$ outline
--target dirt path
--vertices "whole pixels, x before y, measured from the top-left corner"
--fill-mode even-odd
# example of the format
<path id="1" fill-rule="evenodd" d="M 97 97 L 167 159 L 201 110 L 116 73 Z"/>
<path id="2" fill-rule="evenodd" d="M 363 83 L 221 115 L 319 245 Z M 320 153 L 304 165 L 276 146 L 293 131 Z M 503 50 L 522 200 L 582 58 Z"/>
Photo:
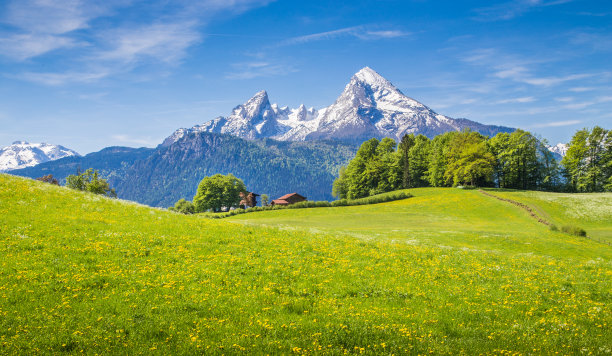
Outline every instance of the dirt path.
<path id="1" fill-rule="evenodd" d="M 545 225 L 549 226 L 553 225 L 551 223 L 538 215 L 532 208 L 527 205 L 517 201 L 497 196 L 482 190 L 479 190 L 479 192 L 487 196 L 503 201 L 510 203 L 519 207 L 527 211 L 530 215 L 532 217 L 538 221 L 539 222 Z"/>

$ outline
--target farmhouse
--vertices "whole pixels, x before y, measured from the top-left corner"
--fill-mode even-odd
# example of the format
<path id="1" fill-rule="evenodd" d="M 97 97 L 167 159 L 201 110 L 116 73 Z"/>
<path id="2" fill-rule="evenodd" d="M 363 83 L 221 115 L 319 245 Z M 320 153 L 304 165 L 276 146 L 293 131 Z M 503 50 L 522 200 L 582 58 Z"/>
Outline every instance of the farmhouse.
<path id="1" fill-rule="evenodd" d="M 281 206 L 294 204 L 300 202 L 305 201 L 308 199 L 307 198 L 297 193 L 291 193 L 283 196 L 277 199 L 273 200 L 272 199 L 271 205 L 281 205 Z"/>
<path id="2" fill-rule="evenodd" d="M 243 193 L 245 192 L 240 192 L 240 196 L 241 200 L 239 204 L 240 207 L 242 208 L 255 207 L 257 204 L 257 196 L 261 196 L 260 195 L 252 192 Z"/>

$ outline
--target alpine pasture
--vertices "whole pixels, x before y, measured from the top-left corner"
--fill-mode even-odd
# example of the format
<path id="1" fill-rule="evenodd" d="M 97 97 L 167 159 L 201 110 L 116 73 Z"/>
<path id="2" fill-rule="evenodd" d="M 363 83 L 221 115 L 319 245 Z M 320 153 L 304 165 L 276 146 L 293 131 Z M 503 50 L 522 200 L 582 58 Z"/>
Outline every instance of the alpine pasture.
<path id="1" fill-rule="evenodd" d="M 245 214 L 215 221 L 199 215 L 187 216 L 7 175 L 0 175 L 0 354 L 70 353 L 103 354 L 343 354 L 347 353 L 384 354 L 521 354 L 584 353 L 603 354 L 612 352 L 612 248 L 607 244 L 554 231 L 532 218 L 526 211 L 473 190 L 447 189 L 410 189 L 411 199 L 366 206 L 277 210 Z M 603 194 L 563 197 L 542 193 L 490 191 L 493 195 L 506 195 L 532 205 L 554 223 L 571 223 L 587 229 L 587 234 L 609 239 L 612 228 L 612 196 Z M 579 213 L 566 207 L 563 199 L 583 199 L 585 208 L 592 207 L 593 213 Z"/>

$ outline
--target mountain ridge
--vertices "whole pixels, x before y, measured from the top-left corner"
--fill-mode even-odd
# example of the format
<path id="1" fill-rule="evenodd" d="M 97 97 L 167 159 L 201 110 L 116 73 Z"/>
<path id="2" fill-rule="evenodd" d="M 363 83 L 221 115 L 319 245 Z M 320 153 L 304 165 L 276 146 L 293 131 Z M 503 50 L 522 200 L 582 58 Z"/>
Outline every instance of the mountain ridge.
<path id="1" fill-rule="evenodd" d="M 188 128 L 178 129 L 164 141 L 163 145 L 167 146 L 187 133 L 208 132 L 227 134 L 247 139 L 270 138 L 283 141 L 335 140 L 357 144 L 373 137 L 379 138 L 390 137 L 398 141 L 406 134 L 424 134 L 430 138 L 449 131 L 460 131 L 467 128 L 492 136 L 499 132 L 513 132 L 514 128 L 483 124 L 463 118 L 455 119 L 439 114 L 420 102 L 405 95 L 388 80 L 369 67 L 365 67 L 353 75 L 341 94 L 330 106 L 318 110 L 313 108 L 306 109 L 305 105 L 292 109 L 269 103 L 268 93 L 264 90 L 258 92 L 243 104 L 236 106 L 228 117 L 221 116 L 205 123 Z"/>
<path id="2" fill-rule="evenodd" d="M 0 149 L 0 172 L 4 172 L 27 167 L 32 167 L 42 163 L 73 156 L 80 156 L 77 152 L 60 145 L 56 145 L 44 143 L 29 143 L 25 141 L 15 141 L 10 145 Z"/>

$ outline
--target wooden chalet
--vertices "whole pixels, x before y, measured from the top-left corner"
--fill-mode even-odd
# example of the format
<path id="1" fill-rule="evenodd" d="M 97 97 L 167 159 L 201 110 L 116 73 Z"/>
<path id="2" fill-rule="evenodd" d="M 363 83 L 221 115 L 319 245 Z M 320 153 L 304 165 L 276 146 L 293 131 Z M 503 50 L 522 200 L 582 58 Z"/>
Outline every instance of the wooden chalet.
<path id="1" fill-rule="evenodd" d="M 301 202 L 307 200 L 307 198 L 297 193 L 291 193 L 283 196 L 277 199 L 271 201 L 271 205 L 281 205 L 281 206 L 285 205 L 289 205 Z"/>
<path id="2" fill-rule="evenodd" d="M 239 204 L 239 207 L 245 209 L 245 208 L 254 207 L 257 205 L 257 196 L 261 196 L 260 195 L 252 192 L 246 192 L 248 193 L 241 192 L 240 195 L 241 200 Z"/>

